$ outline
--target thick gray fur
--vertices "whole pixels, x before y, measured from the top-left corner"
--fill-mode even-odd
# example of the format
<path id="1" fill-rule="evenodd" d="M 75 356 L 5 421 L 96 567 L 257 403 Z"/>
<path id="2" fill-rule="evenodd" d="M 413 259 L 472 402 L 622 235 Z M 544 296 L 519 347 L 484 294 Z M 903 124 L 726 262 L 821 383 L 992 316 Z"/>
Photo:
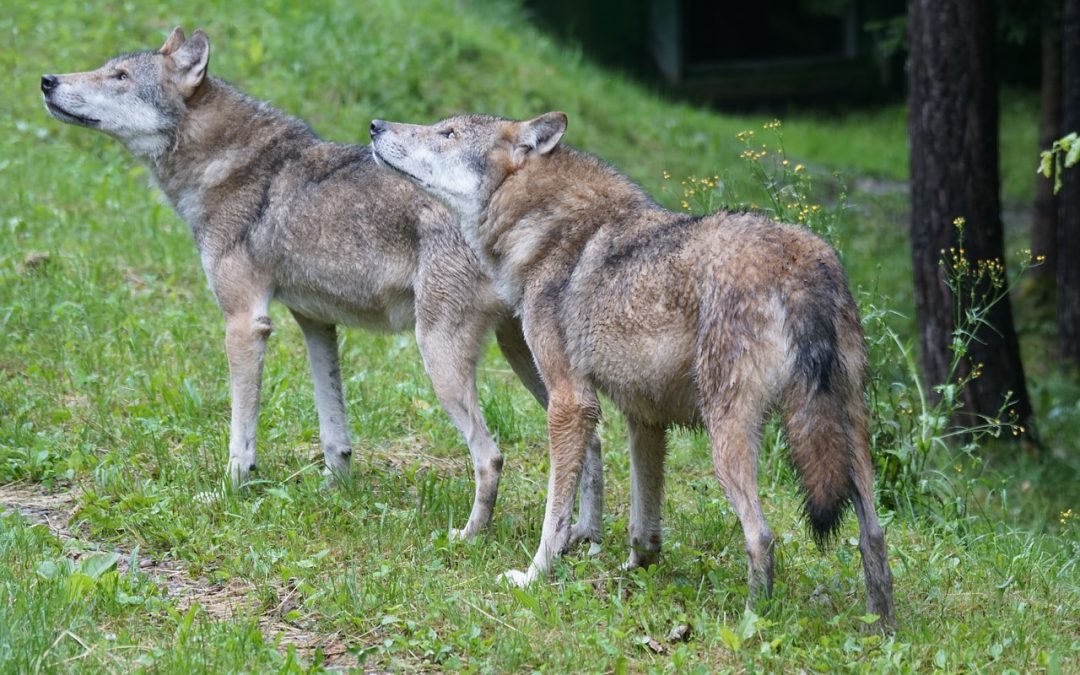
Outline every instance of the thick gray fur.
<path id="1" fill-rule="evenodd" d="M 499 345 L 514 371 L 543 405 L 548 398 L 520 329 L 462 236 L 453 216 L 441 203 L 375 161 L 368 146 L 324 142 L 305 124 L 207 74 L 210 46 L 206 33 L 197 30 L 188 40 L 178 27 L 159 50 L 119 55 L 97 70 L 41 78 L 46 107 L 60 121 L 98 129 L 118 139 L 148 166 L 154 180 L 192 231 L 210 285 L 224 315 L 232 403 L 228 474 L 235 485 L 243 484 L 256 467 L 256 433 L 264 351 L 272 326 L 267 310 L 271 299 L 287 305 L 304 334 L 313 378 L 326 475 L 336 480 L 349 472 L 352 449 L 343 394 L 335 326 L 342 324 L 397 332 L 414 325 L 423 361 L 439 401 L 469 446 L 477 485 L 468 523 L 453 535 L 470 539 L 491 521 L 503 459 L 481 415 L 475 385 L 476 365 L 486 331 L 494 326 Z M 575 538 L 599 541 L 603 475 L 585 476 L 581 521 L 575 527 Z M 593 467 L 599 471 L 599 442 L 592 438 Z"/>

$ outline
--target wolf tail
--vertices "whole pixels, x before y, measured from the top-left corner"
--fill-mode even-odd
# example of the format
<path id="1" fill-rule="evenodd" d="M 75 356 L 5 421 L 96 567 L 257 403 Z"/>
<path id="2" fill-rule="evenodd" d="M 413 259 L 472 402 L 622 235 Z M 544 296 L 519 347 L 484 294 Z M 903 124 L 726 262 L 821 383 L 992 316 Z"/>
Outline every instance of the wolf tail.
<path id="1" fill-rule="evenodd" d="M 863 390 L 866 357 L 864 340 L 856 306 L 838 265 L 831 265 L 823 261 L 815 286 L 793 295 L 788 306 L 787 330 L 794 357 L 794 365 L 782 394 L 781 408 L 793 463 L 800 474 L 804 496 L 804 512 L 813 537 L 820 546 L 826 545 L 840 526 L 847 507 L 854 499 L 871 499 L 872 469 L 869 450 L 868 418 Z"/>

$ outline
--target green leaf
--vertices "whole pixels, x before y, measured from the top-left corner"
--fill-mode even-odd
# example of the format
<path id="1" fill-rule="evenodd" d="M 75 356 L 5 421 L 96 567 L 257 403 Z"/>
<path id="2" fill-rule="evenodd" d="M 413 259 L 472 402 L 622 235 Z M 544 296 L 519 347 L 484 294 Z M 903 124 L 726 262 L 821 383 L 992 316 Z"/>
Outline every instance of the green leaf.
<path id="1" fill-rule="evenodd" d="M 288 503 L 292 503 L 293 499 L 292 498 L 285 489 L 279 488 L 273 487 L 275 488 L 268 488 L 266 492 Z"/>
<path id="2" fill-rule="evenodd" d="M 116 596 L 117 602 L 122 605 L 134 606 L 141 605 L 146 601 L 141 595 L 130 595 L 123 590 L 119 589 Z"/>
<path id="3" fill-rule="evenodd" d="M 114 568 L 120 556 L 119 553 L 113 552 L 107 553 L 96 553 L 85 558 L 79 563 L 78 571 L 88 576 L 92 579 L 96 580 L 100 578 L 102 574 Z"/>
<path id="4" fill-rule="evenodd" d="M 628 660 L 625 655 L 620 655 L 616 661 L 613 669 L 614 675 L 627 675 L 629 672 L 629 665 Z"/>
<path id="5" fill-rule="evenodd" d="M 1041 173 L 1046 178 L 1051 178 L 1053 171 L 1053 163 L 1054 153 L 1051 151 L 1042 151 L 1040 154 L 1040 161 L 1037 173 Z"/>
<path id="6" fill-rule="evenodd" d="M 724 644 L 729 647 L 732 651 L 737 653 L 741 647 L 742 641 L 740 637 L 728 627 L 724 626 L 719 630 L 720 637 Z"/>
<path id="7" fill-rule="evenodd" d="M 96 584 L 95 579 L 81 572 L 77 571 L 71 574 L 65 581 L 66 590 L 69 598 L 74 599 L 80 599 L 92 592 Z"/>
<path id="8" fill-rule="evenodd" d="M 1060 675 L 1061 671 L 1060 657 L 1058 655 L 1056 651 L 1051 651 L 1047 664 L 1047 671 L 1048 675 Z"/>
<path id="9" fill-rule="evenodd" d="M 1065 157 L 1064 163 L 1065 167 L 1074 167 L 1080 159 L 1080 142 L 1073 142 L 1069 148 Z"/>
<path id="10" fill-rule="evenodd" d="M 55 561 L 45 560 L 40 563 L 37 567 L 37 574 L 43 578 L 51 580 L 57 578 L 60 573 L 59 567 Z"/>
<path id="11" fill-rule="evenodd" d="M 248 54 L 250 61 L 254 64 L 258 64 L 262 62 L 264 55 L 264 48 L 260 39 L 256 36 L 252 36 L 248 45 Z"/>
<path id="12" fill-rule="evenodd" d="M 864 624 L 869 625 L 876 623 L 880 619 L 879 615 L 871 613 L 860 616 L 859 620 L 863 622 Z"/>
<path id="13" fill-rule="evenodd" d="M 755 635 L 759 621 L 758 614 L 748 609 L 746 609 L 737 627 L 737 632 L 742 641 L 746 641 Z"/>
<path id="14" fill-rule="evenodd" d="M 543 613 L 540 600 L 523 589 L 517 588 L 511 588 L 510 592 L 520 603 L 533 612 L 542 622 L 545 618 Z"/>
<path id="15" fill-rule="evenodd" d="M 192 604 L 180 622 L 178 634 L 182 637 L 185 637 L 189 634 L 200 607 L 198 603 Z"/>

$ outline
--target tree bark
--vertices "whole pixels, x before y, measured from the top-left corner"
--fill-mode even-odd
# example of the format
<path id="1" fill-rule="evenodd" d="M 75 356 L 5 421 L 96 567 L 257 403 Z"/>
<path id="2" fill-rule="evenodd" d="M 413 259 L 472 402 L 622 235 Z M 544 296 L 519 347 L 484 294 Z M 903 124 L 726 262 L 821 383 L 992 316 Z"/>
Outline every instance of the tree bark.
<path id="1" fill-rule="evenodd" d="M 920 333 L 920 358 L 923 375 L 929 385 L 944 384 L 949 376 L 956 319 L 967 309 L 967 297 L 954 297 L 946 284 L 946 269 L 939 264 L 944 250 L 961 249 L 954 220 L 965 218 L 962 254 L 974 268 L 981 261 L 1004 261 L 1002 224 L 1000 216 L 998 161 L 998 86 L 995 38 L 995 3 L 982 0 L 908 0 L 909 52 L 908 74 L 910 166 L 912 206 L 911 233 L 917 321 Z M 969 426 L 977 422 L 976 416 L 996 417 L 1007 396 L 1014 400 L 1011 410 L 1022 424 L 1030 422 L 1031 410 L 1008 296 L 994 307 L 986 319 L 992 325 L 979 327 L 957 374 L 962 377 L 981 364 L 982 374 L 965 387 L 957 422 Z"/>
<path id="2" fill-rule="evenodd" d="M 1058 314 L 1063 356 L 1080 366 L 1080 165 L 1064 170 L 1058 231 L 1058 253 L 1057 280 Z M 1065 0 L 1062 23 L 1063 99 L 1062 104 L 1063 134 L 1080 130 L 1080 0 Z"/>
<path id="3" fill-rule="evenodd" d="M 1039 150 L 1046 150 L 1061 136 L 1062 120 L 1062 89 L 1061 0 L 1043 0 L 1041 22 L 1041 80 L 1039 138 Z M 1058 212 L 1059 204 L 1053 189 L 1054 181 L 1037 172 L 1031 238 L 1031 248 L 1033 256 L 1043 256 L 1043 263 L 1031 270 L 1035 276 L 1052 284 L 1056 282 Z"/>

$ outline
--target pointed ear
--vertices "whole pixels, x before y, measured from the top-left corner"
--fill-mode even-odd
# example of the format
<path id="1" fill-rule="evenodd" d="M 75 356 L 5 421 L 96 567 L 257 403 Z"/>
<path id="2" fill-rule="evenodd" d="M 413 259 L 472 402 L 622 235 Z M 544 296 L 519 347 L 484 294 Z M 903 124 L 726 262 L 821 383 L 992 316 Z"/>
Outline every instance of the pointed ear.
<path id="1" fill-rule="evenodd" d="M 541 155 L 549 153 L 558 143 L 567 129 L 568 119 L 565 113 L 559 112 L 550 112 L 533 119 L 519 123 L 518 133 L 514 155 L 516 162 L 523 161 L 525 155 L 534 151 Z"/>
<path id="2" fill-rule="evenodd" d="M 186 42 L 182 43 L 171 55 L 177 78 L 177 83 L 183 96 L 187 97 L 194 93 L 205 77 L 210 54 L 210 44 L 208 36 L 201 29 L 197 29 Z"/>
<path id="3" fill-rule="evenodd" d="M 174 29 L 160 49 L 158 50 L 160 54 L 168 56 L 174 53 L 185 41 L 185 36 L 181 27 L 177 26 Z"/>

